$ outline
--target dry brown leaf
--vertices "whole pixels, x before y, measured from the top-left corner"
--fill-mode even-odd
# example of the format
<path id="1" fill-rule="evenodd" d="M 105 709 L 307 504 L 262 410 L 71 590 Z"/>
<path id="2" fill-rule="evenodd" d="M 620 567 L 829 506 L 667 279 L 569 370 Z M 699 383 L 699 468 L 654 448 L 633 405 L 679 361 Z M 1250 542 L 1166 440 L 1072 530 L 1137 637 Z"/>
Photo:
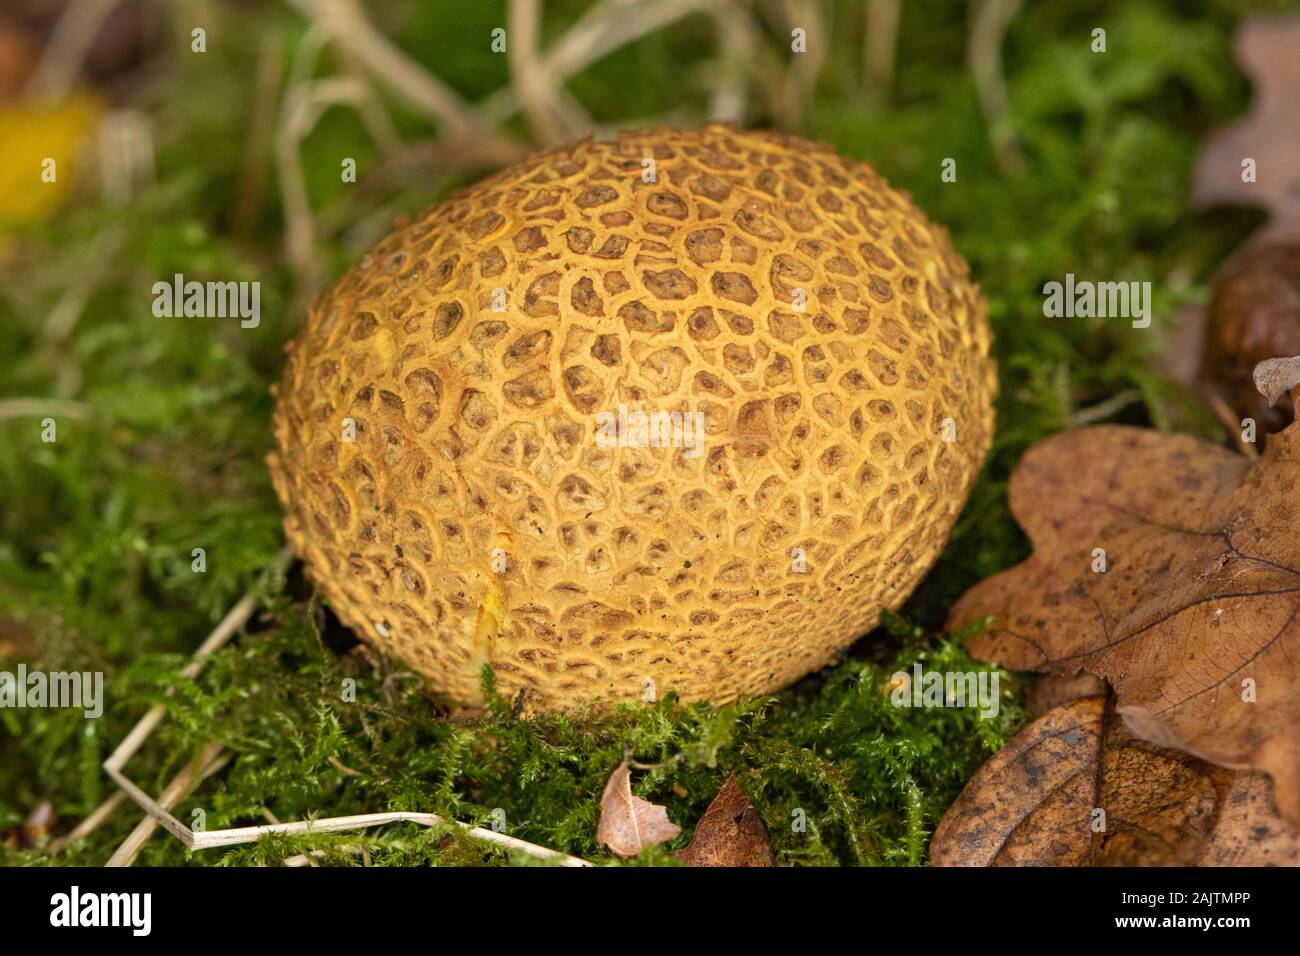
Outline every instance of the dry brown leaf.
<path id="1" fill-rule="evenodd" d="M 16 850 L 23 848 L 35 848 L 44 846 L 56 819 L 52 802 L 43 798 L 31 810 L 22 823 L 6 831 L 0 831 L 0 843 L 5 849 Z"/>
<path id="2" fill-rule="evenodd" d="M 1105 693 L 1105 682 L 1084 672 L 1072 675 L 1043 675 L 1037 678 L 1028 690 L 1025 700 L 1025 709 L 1035 718 L 1044 716 L 1057 707 L 1078 699 Z"/>
<path id="3" fill-rule="evenodd" d="M 1081 866 L 1086 860 L 1089 841 L 1089 815 L 1095 805 L 1096 780 L 1087 770 L 1094 767 L 1100 750 L 1100 732 L 1104 698 L 1092 697 L 1068 703 L 1030 724 L 976 772 L 936 828 L 930 847 L 931 863 L 942 866 L 1030 865 Z"/>
<path id="4" fill-rule="evenodd" d="M 668 819 L 665 807 L 651 803 L 632 794 L 629 764 L 625 760 L 611 775 L 604 789 L 601 800 L 601 813 L 597 829 L 597 840 L 620 857 L 633 857 L 647 847 L 674 839 L 682 830 Z"/>
<path id="5" fill-rule="evenodd" d="M 43 799 L 33 808 L 21 826 L 20 833 L 23 844 L 29 847 L 41 846 L 48 836 L 50 830 L 55 821 L 55 816 L 52 803 L 48 800 Z"/>
<path id="6" fill-rule="evenodd" d="M 1219 817 L 1214 833 L 1197 864 L 1204 866 L 1300 865 L 1300 830 L 1281 819 L 1274 807 L 1269 779 L 1263 774 L 1237 772 L 1227 796 L 1220 802 Z"/>
<path id="7" fill-rule="evenodd" d="M 39 644 L 34 635 L 28 628 L 16 621 L 0 617 L 0 661 L 34 657 L 39 649 Z"/>
<path id="8" fill-rule="evenodd" d="M 39 53 L 30 36 L 7 21 L 0 19 L 0 103 L 18 96 L 39 59 Z"/>
<path id="9" fill-rule="evenodd" d="M 1066 703 L 1028 726 L 973 777 L 936 829 L 930 850 L 933 864 L 951 866 L 1028 865 L 1074 866 L 1093 865 L 1300 865 L 1300 830 L 1280 820 L 1269 799 L 1267 778 L 1257 773 L 1236 773 L 1132 737 L 1105 697 L 1097 695 Z"/>
<path id="10" fill-rule="evenodd" d="M 1254 85 L 1254 103 L 1245 118 L 1210 137 L 1199 154 L 1194 180 L 1193 201 L 1202 207 L 1219 203 L 1266 206 L 1272 214 L 1263 236 L 1300 238 L 1300 165 L 1294 161 L 1300 149 L 1300 68 L 1300 15 L 1279 16 L 1254 16 L 1245 20 L 1236 37 L 1237 60 Z M 1243 182 L 1243 160 L 1255 160 L 1256 182 Z"/>
<path id="11" fill-rule="evenodd" d="M 1010 508 L 1035 545 L 1031 559 L 971 589 L 951 611 L 950 629 L 993 615 L 991 627 L 968 642 L 978 659 L 997 661 L 1008 668 L 1069 675 L 1083 671 L 1108 681 L 1118 694 L 1118 710 L 1133 733 L 1162 746 L 1177 748 L 1227 768 L 1263 770 L 1274 779 L 1277 805 L 1285 819 L 1300 824 L 1300 488 L 1300 422 L 1269 438 L 1262 456 L 1254 462 L 1199 439 L 1119 426 L 1103 426 L 1056 435 L 1031 449 L 1011 477 Z"/>
<path id="12" fill-rule="evenodd" d="M 763 822 L 733 777 L 728 777 L 696 826 L 692 841 L 676 855 L 686 865 L 692 867 L 775 867 L 775 859 Z"/>
<path id="13" fill-rule="evenodd" d="M 1254 242 L 1238 253 L 1216 282 L 1204 330 L 1204 344 L 1199 368 L 1193 379 L 1235 412 L 1233 416 L 1221 415 L 1231 432 L 1237 432 L 1243 419 L 1254 418 L 1260 431 L 1271 433 L 1283 430 L 1294 418 L 1291 400 L 1282 394 L 1295 384 L 1287 384 L 1285 375 L 1272 375 L 1261 381 L 1254 375 L 1261 362 L 1269 369 L 1286 363 L 1274 357 L 1300 354 L 1300 242 Z"/>
<path id="14" fill-rule="evenodd" d="M 1300 355 L 1289 358 L 1281 358 L 1269 359 L 1259 363 L 1255 368 L 1253 375 L 1255 385 L 1260 394 L 1267 399 L 1271 407 L 1285 394 L 1300 386 Z"/>

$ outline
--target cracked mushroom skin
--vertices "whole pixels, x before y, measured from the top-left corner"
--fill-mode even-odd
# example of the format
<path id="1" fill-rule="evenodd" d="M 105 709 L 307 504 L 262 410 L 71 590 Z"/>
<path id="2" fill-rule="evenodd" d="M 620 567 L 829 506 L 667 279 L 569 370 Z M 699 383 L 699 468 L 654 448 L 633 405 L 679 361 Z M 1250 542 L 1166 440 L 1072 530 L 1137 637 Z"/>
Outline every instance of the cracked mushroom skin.
<path id="1" fill-rule="evenodd" d="M 673 690 L 686 700 L 722 701 L 773 691 L 828 663 L 910 594 L 941 551 L 991 442 L 996 382 L 986 304 L 944 231 L 867 166 L 800 138 L 711 125 L 705 129 L 628 132 L 607 143 L 587 140 L 531 158 L 485 179 L 390 233 L 312 306 L 277 389 L 271 471 L 290 543 L 341 620 L 368 642 L 427 676 L 434 689 L 464 704 L 480 702 L 483 667 L 491 665 L 502 693 L 543 711 L 650 698 Z M 637 414 L 679 413 L 676 432 L 637 430 Z"/>

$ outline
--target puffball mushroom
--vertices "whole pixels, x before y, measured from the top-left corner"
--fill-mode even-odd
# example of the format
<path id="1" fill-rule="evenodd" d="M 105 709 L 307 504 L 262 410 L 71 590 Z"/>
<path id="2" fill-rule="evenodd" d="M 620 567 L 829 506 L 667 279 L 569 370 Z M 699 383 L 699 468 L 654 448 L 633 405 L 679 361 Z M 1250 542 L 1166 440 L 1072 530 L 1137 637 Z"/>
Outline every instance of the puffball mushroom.
<path id="1" fill-rule="evenodd" d="M 683 699 L 723 701 L 771 691 L 823 666 L 905 600 L 940 553 L 991 441 L 996 383 L 986 305 L 943 230 L 866 165 L 800 138 L 712 125 L 700 130 L 653 129 L 546 151 L 489 177 L 390 233 L 313 305 L 278 386 L 271 469 L 289 541 L 342 621 L 369 642 L 427 676 L 434 689 L 464 703 L 480 700 L 483 667 L 490 664 L 502 692 L 534 709 L 565 710 L 596 701 L 642 701 L 675 690 Z"/>

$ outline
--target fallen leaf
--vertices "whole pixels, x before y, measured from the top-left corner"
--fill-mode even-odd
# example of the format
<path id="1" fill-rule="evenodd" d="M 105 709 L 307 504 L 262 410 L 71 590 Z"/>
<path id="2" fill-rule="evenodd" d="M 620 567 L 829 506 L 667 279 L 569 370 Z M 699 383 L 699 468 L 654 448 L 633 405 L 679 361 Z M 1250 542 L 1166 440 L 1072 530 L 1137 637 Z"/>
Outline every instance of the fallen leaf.
<path id="1" fill-rule="evenodd" d="M 1263 234 L 1272 237 L 1300 237 L 1300 167 L 1293 159 L 1300 149 L 1300 70 L 1300 15 L 1248 17 L 1236 36 L 1236 56 L 1243 70 L 1253 82 L 1255 92 L 1251 109 L 1243 119 L 1209 137 L 1198 158 L 1194 178 L 1193 201 L 1202 207 L 1220 203 L 1265 206 L 1272 215 Z M 1243 161 L 1254 160 L 1256 182 L 1243 181 Z"/>
<path id="2" fill-rule="evenodd" d="M 11 23 L 0 19 L 0 102 L 16 98 L 39 60 L 39 53 L 30 36 Z"/>
<path id="3" fill-rule="evenodd" d="M 1254 370 L 1253 377 L 1257 390 L 1268 400 L 1270 406 L 1274 405 L 1281 396 L 1300 386 L 1300 355 L 1289 358 L 1278 358 L 1266 360 L 1258 364 Z"/>
<path id="4" fill-rule="evenodd" d="M 96 135 L 102 103 L 94 93 L 77 93 L 57 104 L 36 106 L 25 104 L 0 105 L 0 235 L 48 219 L 71 193 L 71 184 L 87 172 L 79 162 L 86 146 Z M 54 179 L 51 183 L 41 180 L 46 159 L 54 160 Z"/>
<path id="5" fill-rule="evenodd" d="M 49 831 L 55 819 L 52 803 L 48 800 L 41 800 L 31 811 L 21 827 L 20 834 L 23 844 L 29 847 L 34 847 L 42 845 L 48 837 Z"/>
<path id="6" fill-rule="evenodd" d="M 1271 803 L 1267 778 L 1260 773 L 1236 773 L 1131 736 L 1103 694 L 1066 702 L 1025 729 L 976 773 L 937 827 L 930 847 L 931 862 L 939 866 L 1232 865 L 1300 865 L 1300 829 L 1281 821 Z"/>
<path id="7" fill-rule="evenodd" d="M 1273 357 L 1300 354 L 1300 243 L 1252 243 L 1238 253 L 1216 283 L 1205 326 L 1203 356 L 1195 380 L 1214 393 L 1236 413 L 1231 427 L 1245 418 L 1254 418 L 1260 432 L 1277 432 L 1293 420 L 1292 402 L 1283 395 L 1290 387 L 1282 378 L 1261 383 L 1273 392 L 1260 388 L 1253 374 L 1260 363 L 1282 364 Z"/>
<path id="8" fill-rule="evenodd" d="M 931 863 L 941 866 L 985 866 L 1000 865 L 1083 866 L 1089 842 L 1088 817 L 1095 804 L 1096 781 L 1085 771 L 1097 762 L 1103 698 L 1093 697 L 1067 704 L 1030 724 L 978 770 L 941 820 L 930 843 Z"/>
<path id="9" fill-rule="evenodd" d="M 688 867 L 775 867 L 775 859 L 763 822 L 733 777 L 728 777 L 696 826 L 691 843 L 676 855 Z"/>
<path id="10" fill-rule="evenodd" d="M 5 618 L 0 618 L 0 661 L 34 657 L 39 652 L 39 645 L 33 633 L 19 622 Z"/>
<path id="11" fill-rule="evenodd" d="M 1268 438 L 1263 454 L 1254 462 L 1200 439 L 1120 426 L 1102 426 L 1059 434 L 1029 449 L 1010 481 L 1010 506 L 1035 547 L 1029 560 L 976 586 L 954 606 L 947 625 L 953 630 L 992 615 L 992 625 L 967 643 L 972 655 L 1014 669 L 1069 675 L 1083 671 L 1108 681 L 1118 696 L 1118 709 L 1132 733 L 1164 747 L 1174 747 L 1224 767 L 1266 771 L 1273 779 L 1277 804 L 1285 820 L 1300 824 L 1300 487 L 1300 422 Z"/>
<path id="12" fill-rule="evenodd" d="M 1220 802 L 1219 816 L 1213 840 L 1209 841 L 1197 865 L 1218 866 L 1300 865 L 1300 830 L 1280 818 L 1274 806 L 1269 781 L 1265 774 L 1237 772 L 1227 796 Z"/>
<path id="13" fill-rule="evenodd" d="M 1105 693 L 1105 682 L 1087 673 L 1080 673 L 1072 675 L 1044 675 L 1037 678 L 1027 692 L 1025 700 L 1025 709 L 1034 717 L 1041 717 L 1057 707 L 1080 698 L 1098 695 Z"/>
<path id="14" fill-rule="evenodd" d="M 610 775 L 601 797 L 601 813 L 597 829 L 597 840 L 620 857 L 634 857 L 646 847 L 671 840 L 680 834 L 681 828 L 669 821 L 665 807 L 649 802 L 632 794 L 629 764 L 625 761 Z"/>

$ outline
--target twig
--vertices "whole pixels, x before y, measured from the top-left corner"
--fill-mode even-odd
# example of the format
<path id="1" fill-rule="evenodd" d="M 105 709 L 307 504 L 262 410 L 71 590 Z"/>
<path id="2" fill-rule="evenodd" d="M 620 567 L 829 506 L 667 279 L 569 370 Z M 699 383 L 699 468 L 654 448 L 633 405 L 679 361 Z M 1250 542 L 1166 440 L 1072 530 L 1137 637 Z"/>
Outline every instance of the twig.
<path id="1" fill-rule="evenodd" d="M 728 36 L 724 44 L 724 49 L 734 46 L 738 52 L 743 50 L 742 68 L 747 79 L 759 88 L 768 112 L 782 124 L 790 118 L 788 68 L 784 58 L 778 55 L 764 38 L 762 31 L 748 11 L 732 2 L 719 9 L 718 14 L 728 18 Z"/>
<path id="2" fill-rule="evenodd" d="M 256 590 L 250 590 L 231 609 L 195 652 L 190 662 L 179 673 L 191 681 L 199 676 L 211 655 L 227 643 L 247 622 L 259 604 Z M 105 762 L 105 769 L 119 770 L 125 765 L 149 737 L 166 714 L 164 705 L 157 703 L 137 723 Z M 268 577 L 275 577 L 284 573 L 292 562 L 293 553 L 286 547 L 278 553 L 269 570 Z"/>
<path id="3" fill-rule="evenodd" d="M 1242 438 L 1241 427 L 1236 415 L 1224 399 L 1218 394 L 1212 391 L 1206 391 L 1205 397 L 1212 410 L 1215 414 L 1240 452 L 1249 459 L 1258 459 L 1259 452 L 1255 444 L 1246 441 Z"/>
<path id="4" fill-rule="evenodd" d="M 162 827 L 172 834 L 188 849 L 197 850 L 227 847 L 255 842 L 265 836 L 274 834 L 304 836 L 319 833 L 343 832 L 402 822 L 410 822 L 430 827 L 453 824 L 462 828 L 469 838 L 520 852 L 532 857 L 568 867 L 583 867 L 593 865 L 587 861 L 498 832 L 447 819 L 435 814 L 414 812 L 388 812 L 352 815 L 330 818 L 208 831 L 193 831 L 172 815 L 161 801 L 156 801 L 118 771 L 109 769 L 109 774 L 118 786 Z"/>
<path id="5" fill-rule="evenodd" d="M 85 419 L 90 417 L 91 409 L 83 403 L 75 401 L 49 398 L 15 398 L 0 401 L 0 420 L 32 416 L 63 415 L 74 418 Z"/>
<path id="6" fill-rule="evenodd" d="M 309 112 L 308 104 L 313 86 L 310 77 L 327 37 L 326 31 L 319 23 L 313 22 L 302 38 L 293 56 L 273 139 L 276 170 L 285 225 L 284 247 L 286 257 L 295 275 L 296 301 L 290 311 L 296 312 L 299 304 L 313 295 L 320 279 L 320 265 L 315 261 L 314 248 L 315 226 L 298 150 L 301 142 L 324 108 L 322 103 Z"/>
<path id="7" fill-rule="evenodd" d="M 384 153 L 391 153 L 401 147 L 401 138 L 382 101 L 368 79 L 357 57 L 350 48 L 336 39 L 332 42 L 347 75 L 361 84 L 363 92 L 357 107 L 360 116 L 371 138 Z"/>
<path id="8" fill-rule="evenodd" d="M 985 116 L 996 160 L 1004 173 L 1019 175 L 1024 171 L 1024 162 L 1017 141 L 1010 113 L 1010 107 L 1002 65 L 1002 46 L 1007 30 L 1020 9 L 1022 0 L 975 0 L 972 25 L 967 50 L 968 65 L 972 72 L 982 110 Z"/>
<path id="9" fill-rule="evenodd" d="M 119 207 L 126 204 L 135 190 L 152 182 L 157 171 L 153 133 L 149 118 L 142 110 L 124 108 L 110 111 L 101 120 L 99 132 L 99 152 L 101 193 L 106 204 Z"/>
<path id="10" fill-rule="evenodd" d="M 353 0 L 288 0 L 313 19 L 295 54 L 274 135 L 275 164 L 285 221 L 284 251 L 297 281 L 290 312 L 298 312 L 319 291 L 323 271 L 315 253 L 317 224 L 309 199 L 300 154 L 301 144 L 328 107 L 341 104 L 355 107 L 382 152 L 390 154 L 402 149 L 398 136 L 360 66 L 408 91 L 414 86 L 424 90 L 424 102 L 442 122 L 443 137 L 492 163 L 516 159 L 522 150 L 485 129 L 479 119 L 468 114 L 454 95 L 371 26 Z M 318 80 L 311 79 L 321 49 L 327 39 L 335 45 L 350 75 Z"/>
<path id="11" fill-rule="evenodd" d="M 318 865 L 313 861 L 318 861 L 328 857 L 326 851 L 320 850 L 314 850 L 286 858 L 281 863 L 287 867 L 301 867 Z M 332 848 L 333 850 L 353 856 L 361 856 L 363 863 L 363 867 L 372 867 L 372 862 L 369 849 L 365 844 L 342 844 Z"/>
<path id="12" fill-rule="evenodd" d="M 70 335 L 83 312 L 90 297 L 113 263 L 113 258 L 123 242 L 123 231 L 119 228 L 112 228 L 97 236 L 90 250 L 89 261 L 86 266 L 77 270 L 42 327 L 39 338 L 41 348 L 57 347 Z"/>
<path id="13" fill-rule="evenodd" d="M 259 50 L 252 114 L 244 151 L 243 164 L 235 205 L 231 217 L 231 232 L 238 237 L 247 237 L 252 231 L 270 157 L 280 89 L 280 68 L 279 45 L 274 37 L 263 37 Z"/>
<path id="14" fill-rule="evenodd" d="M 893 89 L 899 24 L 901 16 L 901 0 L 868 0 L 866 10 L 863 53 L 864 59 L 864 84 L 871 96 L 881 103 L 889 99 Z"/>
<path id="15" fill-rule="evenodd" d="M 31 99 L 61 99 L 66 96 L 80 74 L 85 57 L 108 16 L 121 0 L 74 0 L 65 6 L 44 49 L 41 59 L 26 84 L 24 95 Z"/>
<path id="16" fill-rule="evenodd" d="M 344 775 L 359 778 L 366 775 L 342 763 L 337 756 L 332 755 L 328 758 L 328 762 Z"/>
<path id="17" fill-rule="evenodd" d="M 53 840 L 47 845 L 46 852 L 52 855 L 57 854 L 74 843 L 88 836 L 100 827 L 126 798 L 126 794 L 117 789 L 109 798 L 104 801 L 69 833 Z"/>
<path id="18" fill-rule="evenodd" d="M 254 842 L 267 834 L 308 835 L 316 833 L 343 832 L 402 822 L 409 822 L 431 827 L 453 824 L 459 827 L 472 839 L 523 853 L 529 856 L 568 867 L 584 867 L 593 865 L 587 861 L 498 832 L 447 819 L 433 813 L 403 812 L 387 812 L 355 815 L 306 821 L 191 833 L 187 845 L 196 850 L 231 846 Z"/>
<path id="19" fill-rule="evenodd" d="M 712 121 L 741 123 L 745 119 L 747 103 L 746 70 L 754 64 L 757 42 L 751 19 L 740 7 L 733 3 L 718 8 L 713 14 L 719 49 L 719 56 L 713 70 L 708 112 Z"/>
<path id="20" fill-rule="evenodd" d="M 181 675 L 192 680 L 200 674 L 212 654 L 231 639 L 248 620 L 257 606 L 256 591 L 250 591 L 236 603 L 195 652 L 189 664 L 180 671 Z M 104 767 L 111 774 L 125 765 L 149 737 L 165 715 L 165 707 L 160 704 L 153 707 L 141 718 L 105 762 Z M 121 791 L 109 797 L 70 833 L 50 844 L 61 850 L 74 841 L 87 837 L 106 821 L 126 797 Z M 277 576 L 285 571 L 294 558 L 289 548 L 283 548 L 271 565 L 269 576 Z"/>
<path id="21" fill-rule="evenodd" d="M 197 758 L 187 764 L 170 782 L 158 798 L 158 805 L 169 811 L 185 799 L 198 783 L 214 774 L 227 764 L 231 758 L 229 754 L 222 754 L 223 744 L 219 741 L 208 744 Z M 137 825 L 106 863 L 106 867 L 130 867 L 159 825 L 159 821 L 154 816 L 146 816 Z"/>
<path id="22" fill-rule="evenodd" d="M 1118 393 L 1103 401 L 1084 409 L 1079 409 L 1070 414 L 1069 423 L 1071 427 L 1081 427 L 1106 418 L 1123 408 L 1142 399 L 1142 393 L 1136 389 L 1128 389 Z"/>
<path id="23" fill-rule="evenodd" d="M 513 144 L 503 140 L 477 117 L 453 90 L 432 75 L 371 24 L 355 0 L 287 0 L 315 23 L 321 24 L 340 45 L 347 47 L 366 68 L 411 106 L 435 120 L 443 134 L 453 138 L 478 138 L 502 144 L 504 151 L 514 152 Z"/>
<path id="24" fill-rule="evenodd" d="M 605 0 L 573 25 L 566 35 L 554 44 L 542 67 L 553 81 L 566 79 L 607 55 L 647 34 L 664 28 L 685 17 L 717 5 L 722 0 L 652 0 L 648 2 L 630 2 L 626 0 Z"/>
<path id="25" fill-rule="evenodd" d="M 786 85 L 784 126 L 796 129 L 802 126 L 804 114 L 825 59 L 829 45 L 826 28 L 818 6 L 811 0 L 790 0 L 781 6 L 789 28 L 803 27 L 809 42 L 805 53 L 792 55 L 792 61 L 786 75 Z"/>
<path id="26" fill-rule="evenodd" d="M 200 780 L 217 770 L 228 758 L 220 754 L 221 743 L 212 743 L 174 779 L 156 801 L 125 775 L 121 768 L 142 745 L 166 714 L 162 705 L 155 705 L 135 726 L 102 766 L 119 789 L 149 815 L 148 825 L 140 825 L 110 859 L 108 865 L 129 865 L 149 835 L 160 825 L 189 849 L 196 850 L 251 843 L 268 834 L 306 835 L 316 833 L 348 831 L 397 822 L 414 822 L 425 826 L 458 825 L 472 838 L 564 866 L 591 866 L 586 861 L 497 832 L 446 819 L 434 814 L 397 812 L 365 814 L 317 820 L 210 831 L 193 832 L 169 811 L 183 798 L 194 782 L 195 767 L 201 767 Z M 204 642 L 181 673 L 190 680 L 198 676 L 211 654 L 224 645 L 245 624 L 258 604 L 255 592 L 249 592 L 237 603 Z M 281 551 L 271 569 L 271 576 L 283 573 L 293 556 L 287 548 Z M 99 826 L 118 801 L 111 798 L 91 815 Z M 83 827 L 80 836 L 86 836 L 94 827 Z"/>
<path id="27" fill-rule="evenodd" d="M 551 45 L 540 66 L 544 81 L 554 87 L 591 64 L 629 43 L 685 17 L 717 6 L 725 0 L 603 0 L 579 18 L 561 38 Z M 521 104 L 512 85 L 499 90 L 482 102 L 479 112 L 494 124 L 502 122 L 520 110 Z"/>
<path id="28" fill-rule="evenodd" d="M 522 105 L 535 138 L 546 147 L 556 145 L 568 138 L 553 109 L 554 91 L 549 79 L 540 68 L 537 53 L 540 37 L 541 5 L 539 0 L 510 0 L 507 13 L 508 56 L 513 89 Z"/>
<path id="29" fill-rule="evenodd" d="M 92 295 L 115 263 L 115 257 L 123 242 L 124 232 L 120 226 L 115 226 L 97 236 L 89 252 L 88 262 L 77 270 L 42 327 L 38 339 L 38 348 L 53 358 L 58 393 L 66 395 L 74 394 L 80 390 L 83 378 L 83 369 L 74 359 L 75 351 L 62 347 L 80 319 Z"/>
<path id="30" fill-rule="evenodd" d="M 298 281 L 296 299 L 303 300 L 312 297 L 320 286 L 322 269 L 314 252 L 315 226 L 298 148 L 329 105 L 344 104 L 358 105 L 364 98 L 364 85 L 351 78 L 334 78 L 307 85 L 296 85 L 287 90 L 275 136 L 276 165 L 285 217 L 285 253 Z M 290 311 L 298 312 L 299 300 Z"/>

